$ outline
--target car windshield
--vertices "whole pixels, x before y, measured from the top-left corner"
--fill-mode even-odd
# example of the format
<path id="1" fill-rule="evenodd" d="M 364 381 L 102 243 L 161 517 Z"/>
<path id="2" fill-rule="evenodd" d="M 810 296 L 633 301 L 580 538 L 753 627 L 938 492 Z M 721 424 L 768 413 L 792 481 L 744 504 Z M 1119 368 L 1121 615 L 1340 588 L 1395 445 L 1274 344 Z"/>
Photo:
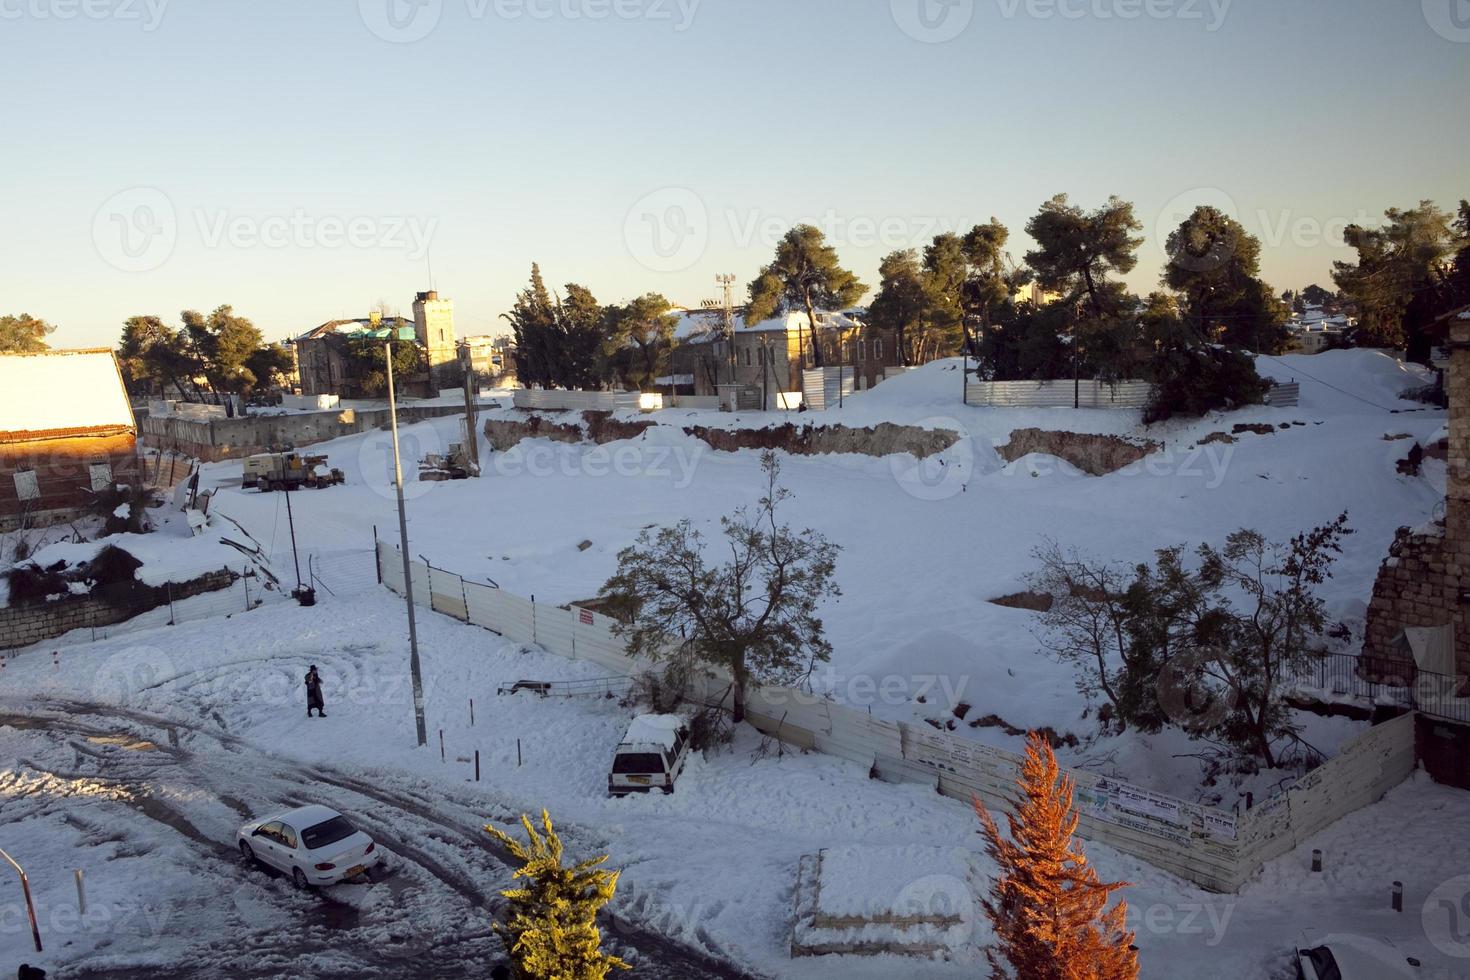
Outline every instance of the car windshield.
<path id="1" fill-rule="evenodd" d="M 615 758 L 613 768 L 613 774 L 662 774 L 665 768 L 662 756 L 655 753 L 619 753 Z"/>
<path id="2" fill-rule="evenodd" d="M 344 817 L 337 816 L 302 831 L 302 840 L 307 850 L 316 850 L 339 842 L 353 835 L 356 831 Z"/>

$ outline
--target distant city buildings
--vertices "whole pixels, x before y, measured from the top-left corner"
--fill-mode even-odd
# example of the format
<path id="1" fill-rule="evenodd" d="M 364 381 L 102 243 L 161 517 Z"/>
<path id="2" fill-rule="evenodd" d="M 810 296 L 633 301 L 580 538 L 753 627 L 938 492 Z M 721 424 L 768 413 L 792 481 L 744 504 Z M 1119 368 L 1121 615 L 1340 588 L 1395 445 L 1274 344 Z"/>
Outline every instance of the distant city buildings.
<path id="1" fill-rule="evenodd" d="M 1302 313 L 1294 314 L 1288 323 L 1297 349 L 1300 353 L 1313 354 L 1344 345 L 1347 331 L 1357 324 L 1353 318 L 1341 313 L 1328 314 L 1321 306 L 1308 304 Z"/>

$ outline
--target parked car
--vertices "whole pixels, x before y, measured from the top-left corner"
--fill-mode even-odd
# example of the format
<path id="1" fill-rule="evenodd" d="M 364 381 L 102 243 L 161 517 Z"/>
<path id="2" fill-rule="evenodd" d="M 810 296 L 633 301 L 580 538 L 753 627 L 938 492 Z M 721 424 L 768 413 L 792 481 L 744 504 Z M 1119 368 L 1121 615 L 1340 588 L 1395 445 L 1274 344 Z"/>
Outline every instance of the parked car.
<path id="1" fill-rule="evenodd" d="M 1387 980 L 1417 977 L 1418 960 L 1406 956 L 1388 939 L 1340 933 L 1320 936 L 1313 930 L 1305 930 L 1297 950 L 1297 975 L 1300 980 Z"/>
<path id="2" fill-rule="evenodd" d="M 258 861 L 291 876 L 297 887 L 332 885 L 366 873 L 383 862 L 383 852 L 368 835 L 358 830 L 341 814 L 325 806 L 312 804 L 245 823 L 237 833 L 237 847 L 246 861 Z"/>
<path id="3" fill-rule="evenodd" d="M 620 797 L 633 793 L 647 793 L 658 787 L 666 794 L 673 792 L 677 778 L 683 769 L 689 752 L 689 723 L 686 717 L 675 715 L 643 715 L 634 719 L 616 750 L 608 780 L 608 796 Z"/>

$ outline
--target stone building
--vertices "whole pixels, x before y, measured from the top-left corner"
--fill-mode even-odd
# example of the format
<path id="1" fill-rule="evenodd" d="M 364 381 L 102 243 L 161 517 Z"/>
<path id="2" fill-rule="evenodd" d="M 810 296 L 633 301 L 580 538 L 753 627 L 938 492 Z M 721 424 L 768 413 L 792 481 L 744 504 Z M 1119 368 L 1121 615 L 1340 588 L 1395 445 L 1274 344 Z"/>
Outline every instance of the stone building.
<path id="1" fill-rule="evenodd" d="M 403 342 L 416 342 L 416 328 L 412 322 L 402 317 L 384 317 L 374 314 L 367 317 L 330 321 L 293 339 L 291 345 L 301 394 L 309 396 L 328 394 L 350 398 L 365 397 L 358 366 L 348 354 L 348 346 L 351 341 L 364 338 L 381 340 L 392 339 Z"/>
<path id="2" fill-rule="evenodd" d="M 0 530 L 71 520 L 93 507 L 96 492 L 138 479 L 137 426 L 119 368 L 111 349 L 88 349 L 0 355 Z"/>
<path id="3" fill-rule="evenodd" d="M 425 349 L 431 389 L 459 387 L 463 381 L 463 370 L 460 364 L 455 332 L 453 300 L 441 299 L 435 289 L 417 293 L 413 305 L 413 316 L 416 340 Z"/>

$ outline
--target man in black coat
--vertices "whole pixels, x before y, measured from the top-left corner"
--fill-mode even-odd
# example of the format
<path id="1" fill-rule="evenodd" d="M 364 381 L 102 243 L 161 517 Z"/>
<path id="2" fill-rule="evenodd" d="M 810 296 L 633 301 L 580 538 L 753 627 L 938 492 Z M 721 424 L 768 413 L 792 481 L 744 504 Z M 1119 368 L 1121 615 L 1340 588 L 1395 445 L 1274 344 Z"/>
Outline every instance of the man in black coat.
<path id="1" fill-rule="evenodd" d="M 322 689 L 322 681 L 315 665 L 311 665 L 305 677 L 305 684 L 307 692 L 308 712 L 310 718 L 313 710 L 317 711 L 320 717 L 325 717 Z"/>

